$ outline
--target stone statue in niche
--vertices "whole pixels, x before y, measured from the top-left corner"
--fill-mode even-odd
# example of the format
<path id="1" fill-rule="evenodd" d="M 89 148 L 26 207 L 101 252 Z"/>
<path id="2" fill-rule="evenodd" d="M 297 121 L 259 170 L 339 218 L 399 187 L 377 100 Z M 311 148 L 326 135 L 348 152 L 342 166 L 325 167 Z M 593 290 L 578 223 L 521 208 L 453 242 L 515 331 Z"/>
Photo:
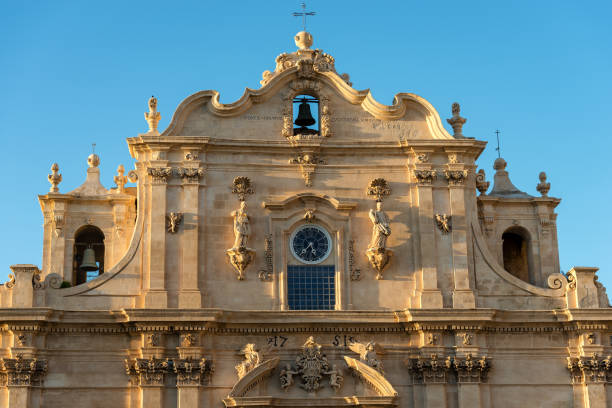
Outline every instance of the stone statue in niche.
<path id="1" fill-rule="evenodd" d="M 255 251 L 247 246 L 249 238 L 251 234 L 250 219 L 247 213 L 246 196 L 254 193 L 249 177 L 238 177 L 234 179 L 232 192 L 238 195 L 240 203 L 240 208 L 232 212 L 233 222 L 233 227 L 235 238 L 233 247 L 225 251 L 229 257 L 231 263 L 238 272 L 237 280 L 245 280 L 244 270 L 252 263 L 255 256 Z"/>
<path id="2" fill-rule="evenodd" d="M 373 224 L 372 236 L 370 244 L 366 252 L 366 254 L 370 263 L 377 273 L 376 279 L 382 279 L 382 273 L 384 269 L 388 264 L 392 254 L 391 250 L 386 249 L 386 242 L 391 233 L 391 229 L 389 223 L 389 218 L 382 208 L 382 202 L 384 197 L 391 194 L 391 190 L 387 182 L 384 178 L 378 178 L 371 181 L 367 190 L 367 194 L 374 197 L 376 201 L 376 209 L 370 210 L 369 217 Z"/>
<path id="3" fill-rule="evenodd" d="M 241 201 L 240 209 L 231 213 L 234 219 L 234 228 L 235 240 L 233 248 L 236 249 L 242 247 L 247 247 L 248 241 L 251 231 L 249 221 L 249 217 L 247 213 L 247 208 L 246 201 Z"/>
<path id="4" fill-rule="evenodd" d="M 344 379 L 339 370 L 336 364 L 335 364 L 333 365 L 332 366 L 332 370 L 326 372 L 323 374 L 329 375 L 329 384 L 332 389 L 334 389 L 334 391 L 338 391 L 341 387 Z"/>
<path id="5" fill-rule="evenodd" d="M 391 230 L 389 224 L 389 219 L 386 213 L 382 209 L 382 201 L 378 201 L 376 204 L 376 210 L 371 209 L 369 213 L 369 217 L 373 224 L 373 228 L 372 237 L 369 248 L 386 248 L 386 243 L 387 237 L 391 235 Z"/>

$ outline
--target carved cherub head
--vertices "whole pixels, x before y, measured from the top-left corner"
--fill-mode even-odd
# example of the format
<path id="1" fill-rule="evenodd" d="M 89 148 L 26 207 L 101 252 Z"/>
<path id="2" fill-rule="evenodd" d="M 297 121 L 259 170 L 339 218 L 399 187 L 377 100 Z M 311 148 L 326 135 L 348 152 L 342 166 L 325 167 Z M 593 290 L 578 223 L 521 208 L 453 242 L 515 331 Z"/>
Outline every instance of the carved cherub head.
<path id="1" fill-rule="evenodd" d="M 382 201 L 377 201 L 376 203 L 376 207 L 377 211 L 382 211 Z"/>

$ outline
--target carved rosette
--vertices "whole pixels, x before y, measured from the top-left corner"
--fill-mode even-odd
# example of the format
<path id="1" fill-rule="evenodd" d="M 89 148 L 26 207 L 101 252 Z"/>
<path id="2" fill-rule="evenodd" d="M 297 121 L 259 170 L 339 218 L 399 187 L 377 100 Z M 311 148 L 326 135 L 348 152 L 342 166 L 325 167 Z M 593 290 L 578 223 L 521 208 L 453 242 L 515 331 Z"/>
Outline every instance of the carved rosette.
<path id="1" fill-rule="evenodd" d="M 574 384 L 595 383 L 606 383 L 611 374 L 612 364 L 612 358 L 609 356 L 605 358 L 601 358 L 594 352 L 590 357 L 586 356 L 581 356 L 576 358 L 570 357 L 567 358 L 567 366 Z"/>
<path id="2" fill-rule="evenodd" d="M 211 376 L 214 371 L 214 366 L 205 357 L 198 360 L 189 358 L 184 359 L 178 359 L 173 362 L 173 369 L 177 376 L 177 386 L 189 386 L 206 385 L 210 383 Z"/>
<path id="3" fill-rule="evenodd" d="M 152 177 L 153 184 L 166 184 L 168 179 L 172 173 L 172 169 L 169 167 L 149 167 L 147 170 L 148 175 Z"/>
<path id="4" fill-rule="evenodd" d="M 468 175 L 468 170 L 450 170 L 448 169 L 443 171 L 444 175 L 448 182 L 452 186 L 456 186 L 463 185 Z"/>
<path id="5" fill-rule="evenodd" d="M 182 179 L 183 184 L 199 184 L 199 180 L 203 177 L 204 173 L 204 169 L 200 167 L 196 168 L 185 168 L 179 167 L 181 168 L 176 168 L 176 175 Z"/>
<path id="6" fill-rule="evenodd" d="M 416 179 L 418 184 L 421 185 L 431 185 L 435 179 L 436 179 L 437 175 L 435 170 L 423 169 L 415 169 L 414 172 L 414 176 Z"/>
<path id="7" fill-rule="evenodd" d="M 162 359 L 151 357 L 149 359 L 137 358 L 130 362 L 127 358 L 125 361 L 126 374 L 130 377 L 132 384 L 137 385 L 146 385 L 163 386 L 165 381 L 166 375 L 172 371 L 172 361 L 167 359 Z"/>
<path id="8" fill-rule="evenodd" d="M 4 358 L 0 359 L 0 374 L 2 374 L 6 381 L 6 386 L 33 386 L 37 387 L 42 385 L 43 379 L 47 372 L 48 366 L 47 360 L 34 358 L 24 358 L 20 353 L 14 359 L 10 358 Z"/>

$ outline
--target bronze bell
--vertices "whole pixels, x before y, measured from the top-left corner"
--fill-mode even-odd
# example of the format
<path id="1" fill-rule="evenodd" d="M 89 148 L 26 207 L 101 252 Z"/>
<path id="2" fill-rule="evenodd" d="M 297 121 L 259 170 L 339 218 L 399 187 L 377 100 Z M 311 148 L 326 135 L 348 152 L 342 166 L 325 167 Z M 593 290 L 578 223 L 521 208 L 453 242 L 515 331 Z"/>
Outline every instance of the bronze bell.
<path id="1" fill-rule="evenodd" d="M 84 250 L 83 256 L 83 260 L 79 268 L 80 269 L 84 271 L 94 271 L 99 269 L 95 259 L 95 250 L 90 247 L 89 247 Z"/>
<path id="2" fill-rule="evenodd" d="M 299 106 L 299 111 L 298 116 L 294 123 L 298 126 L 304 128 L 312 125 L 316 122 L 311 113 L 310 104 L 306 100 L 307 99 L 303 99 Z"/>

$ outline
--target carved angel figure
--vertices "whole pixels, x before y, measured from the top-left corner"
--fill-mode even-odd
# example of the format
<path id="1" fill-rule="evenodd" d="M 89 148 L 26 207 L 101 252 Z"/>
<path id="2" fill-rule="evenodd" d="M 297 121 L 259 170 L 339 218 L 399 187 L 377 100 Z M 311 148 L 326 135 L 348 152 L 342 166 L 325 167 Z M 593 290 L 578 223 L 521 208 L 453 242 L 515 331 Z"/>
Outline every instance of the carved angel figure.
<path id="1" fill-rule="evenodd" d="M 359 354 L 362 361 L 376 370 L 380 373 L 384 375 L 383 367 L 382 362 L 378 359 L 377 352 L 382 354 L 383 350 L 381 346 L 374 342 L 369 342 L 366 344 L 354 342 L 349 344 L 349 348 L 354 352 Z"/>
<path id="2" fill-rule="evenodd" d="M 235 366 L 239 379 L 243 378 L 245 375 L 258 365 L 261 361 L 261 356 L 259 352 L 255 348 L 255 344 L 250 343 L 245 345 L 245 346 L 241 351 L 245 358 L 243 362 L 236 366 Z"/>
<path id="3" fill-rule="evenodd" d="M 284 369 L 281 370 L 280 376 L 280 380 L 281 388 L 286 391 L 290 386 L 294 384 L 293 375 L 299 374 L 297 370 L 296 372 L 289 363 L 287 363 Z"/>
<path id="4" fill-rule="evenodd" d="M 340 372 L 336 364 L 332 365 L 332 370 L 323 373 L 330 376 L 329 381 L 329 385 L 336 391 L 340 389 L 342 385 L 343 381 L 343 377 Z"/>
<path id="5" fill-rule="evenodd" d="M 382 209 L 382 202 L 378 201 L 376 204 L 376 210 L 370 210 L 369 217 L 373 224 L 373 229 L 371 242 L 369 248 L 383 249 L 386 248 L 386 243 L 387 237 L 391 234 L 391 230 L 389 224 L 389 219 L 386 213 Z"/>
<path id="6" fill-rule="evenodd" d="M 249 236 L 251 231 L 250 230 L 249 217 L 246 211 L 247 206 L 245 201 L 241 201 L 240 209 L 232 212 L 232 216 L 234 217 L 234 228 L 235 240 L 233 248 L 246 248 L 247 246 Z"/>

